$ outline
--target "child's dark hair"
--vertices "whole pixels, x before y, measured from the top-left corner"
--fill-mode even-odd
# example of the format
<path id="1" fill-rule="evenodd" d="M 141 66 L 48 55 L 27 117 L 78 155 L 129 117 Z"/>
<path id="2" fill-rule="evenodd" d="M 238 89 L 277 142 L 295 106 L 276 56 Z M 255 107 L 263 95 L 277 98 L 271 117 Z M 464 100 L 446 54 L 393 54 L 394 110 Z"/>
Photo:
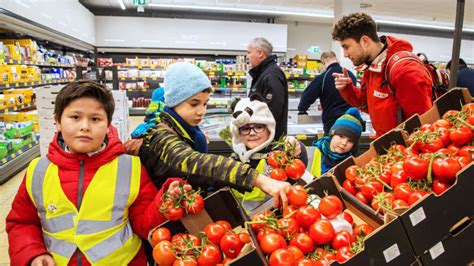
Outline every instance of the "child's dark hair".
<path id="1" fill-rule="evenodd" d="M 114 112 L 115 106 L 114 100 L 112 94 L 106 87 L 99 83 L 95 81 L 87 80 L 78 80 L 68 84 L 61 89 L 56 98 L 54 111 L 55 117 L 59 122 L 63 112 L 66 107 L 73 101 L 80 98 L 92 98 L 100 102 L 105 110 L 107 115 L 108 123 L 110 125 L 112 118 Z"/>
<path id="2" fill-rule="evenodd" d="M 359 42 L 362 36 L 366 35 L 375 42 L 379 42 L 379 38 L 377 34 L 377 26 L 374 20 L 368 15 L 364 13 L 352 13 L 342 17 L 334 26 L 332 32 L 332 39 L 338 41 L 342 41 L 348 38 L 351 38 L 358 42 Z"/>

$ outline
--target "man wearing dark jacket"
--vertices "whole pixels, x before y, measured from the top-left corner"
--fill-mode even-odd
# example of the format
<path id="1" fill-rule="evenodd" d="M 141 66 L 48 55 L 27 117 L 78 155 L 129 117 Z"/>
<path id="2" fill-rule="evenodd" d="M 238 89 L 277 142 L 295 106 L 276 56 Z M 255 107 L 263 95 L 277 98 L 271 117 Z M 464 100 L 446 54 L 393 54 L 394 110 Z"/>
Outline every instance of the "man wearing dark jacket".
<path id="1" fill-rule="evenodd" d="M 459 64 L 457 78 L 457 82 L 456 87 L 463 87 L 468 88 L 469 91 L 471 95 L 474 95 L 474 69 L 470 69 L 462 58 L 459 58 Z M 451 61 L 449 61 L 446 66 L 446 69 L 450 70 L 451 66 Z"/>
<path id="2" fill-rule="evenodd" d="M 262 95 L 265 99 L 276 121 L 275 139 L 279 139 L 283 135 L 287 135 L 288 102 L 288 84 L 285 75 L 281 69 L 276 63 L 276 56 L 272 55 L 273 47 L 266 39 L 260 37 L 251 40 L 247 48 L 247 57 L 252 68 L 249 72 L 252 77 L 252 82 L 249 95 L 256 92 Z"/>
<path id="3" fill-rule="evenodd" d="M 310 83 L 301 96 L 299 105 L 298 106 L 299 115 L 305 115 L 309 107 L 319 98 L 322 108 L 322 120 L 324 127 L 324 134 L 329 136 L 329 132 L 335 121 L 349 109 L 350 105 L 344 100 L 336 88 L 334 82 L 334 78 L 331 73 L 342 73 L 342 69 L 337 60 L 336 54 L 331 51 L 322 53 L 321 58 L 321 62 L 325 65 L 326 70 L 318 76 Z M 356 84 L 356 77 L 349 71 L 349 75 L 352 80 L 353 84 Z"/>

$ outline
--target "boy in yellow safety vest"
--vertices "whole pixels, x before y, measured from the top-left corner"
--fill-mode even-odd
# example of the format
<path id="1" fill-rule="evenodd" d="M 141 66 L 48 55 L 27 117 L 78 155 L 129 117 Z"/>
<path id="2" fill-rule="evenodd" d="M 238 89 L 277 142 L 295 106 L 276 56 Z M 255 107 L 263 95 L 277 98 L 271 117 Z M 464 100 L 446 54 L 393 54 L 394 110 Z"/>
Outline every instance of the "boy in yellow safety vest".
<path id="1" fill-rule="evenodd" d="M 138 157 L 126 155 L 115 128 L 110 126 L 114 109 L 114 101 L 111 93 L 102 85 L 93 81 L 82 80 L 73 82 L 65 86 L 57 95 L 54 112 L 57 131 L 53 140 L 50 144 L 47 156 L 34 159 L 28 167 L 26 175 L 13 202 L 11 210 L 6 220 L 6 229 L 9 241 L 9 253 L 12 265 L 147 265 L 141 238 L 146 238 L 151 229 L 166 220 L 160 212 L 161 198 L 165 188 L 172 194 L 180 194 L 175 191 L 180 181 L 172 179 L 158 192 L 141 163 Z M 188 185 L 184 185 L 186 191 L 192 188 Z"/>
<path id="2" fill-rule="evenodd" d="M 314 142 L 315 149 L 310 173 L 316 177 L 320 176 L 348 157 L 352 156 L 356 152 L 361 134 L 363 130 L 362 119 L 359 111 L 356 107 L 352 107 L 347 110 L 345 114 L 338 118 L 330 130 L 330 136 L 326 136 Z"/>
<path id="3" fill-rule="evenodd" d="M 267 165 L 266 160 L 268 154 L 275 146 L 270 143 L 274 140 L 276 122 L 268 106 L 264 101 L 264 99 L 260 94 L 256 93 L 247 98 L 242 99 L 236 103 L 233 112 L 230 125 L 230 130 L 232 137 L 233 158 L 248 164 L 259 172 L 268 176 L 271 170 Z M 271 198 L 256 187 L 250 192 L 246 192 L 242 193 L 236 190 L 233 190 L 234 195 L 241 200 L 243 208 L 250 213 Z M 285 140 L 286 145 L 291 145 L 295 147 L 294 155 L 299 156 L 306 166 L 308 160 L 305 146 L 293 137 L 287 136 Z"/>

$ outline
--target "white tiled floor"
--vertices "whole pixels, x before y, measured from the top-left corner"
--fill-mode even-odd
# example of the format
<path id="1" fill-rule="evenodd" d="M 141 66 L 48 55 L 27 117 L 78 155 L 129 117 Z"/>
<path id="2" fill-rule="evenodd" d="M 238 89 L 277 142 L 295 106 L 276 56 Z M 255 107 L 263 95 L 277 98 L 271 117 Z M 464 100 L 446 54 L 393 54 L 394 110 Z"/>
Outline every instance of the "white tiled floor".
<path id="1" fill-rule="evenodd" d="M 11 204 L 15 196 L 21 182 L 22 182 L 26 169 L 17 174 L 17 175 L 4 184 L 0 186 L 0 266 L 10 265 L 10 260 L 8 254 L 8 244 L 7 235 L 5 231 L 5 219 L 7 215 L 11 208 Z M 130 117 L 130 133 L 139 123 L 143 122 L 144 117 L 140 116 Z"/>

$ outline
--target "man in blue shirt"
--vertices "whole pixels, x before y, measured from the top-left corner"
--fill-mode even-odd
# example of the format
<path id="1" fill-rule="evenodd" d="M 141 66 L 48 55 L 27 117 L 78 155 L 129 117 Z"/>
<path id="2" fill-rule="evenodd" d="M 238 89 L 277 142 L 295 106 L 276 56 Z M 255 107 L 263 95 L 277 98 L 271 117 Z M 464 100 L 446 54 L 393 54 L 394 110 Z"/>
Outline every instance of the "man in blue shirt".
<path id="1" fill-rule="evenodd" d="M 457 77 L 457 82 L 456 87 L 463 87 L 468 88 L 471 95 L 474 95 L 474 69 L 472 69 L 468 68 L 466 63 L 463 59 L 459 58 L 459 65 Z M 446 69 L 450 70 L 451 65 L 451 61 L 449 61 L 446 66 Z"/>
<path id="2" fill-rule="evenodd" d="M 322 106 L 322 120 L 324 127 L 324 134 L 329 136 L 329 132 L 335 121 L 349 109 L 350 105 L 345 101 L 335 87 L 333 73 L 342 73 L 342 68 L 338 62 L 335 53 L 331 51 L 322 53 L 321 58 L 321 62 L 325 65 L 326 70 L 315 78 L 308 86 L 302 94 L 298 107 L 299 115 L 305 115 L 309 107 L 319 98 Z M 352 80 L 353 84 L 356 84 L 356 77 L 349 71 L 347 72 Z"/>

